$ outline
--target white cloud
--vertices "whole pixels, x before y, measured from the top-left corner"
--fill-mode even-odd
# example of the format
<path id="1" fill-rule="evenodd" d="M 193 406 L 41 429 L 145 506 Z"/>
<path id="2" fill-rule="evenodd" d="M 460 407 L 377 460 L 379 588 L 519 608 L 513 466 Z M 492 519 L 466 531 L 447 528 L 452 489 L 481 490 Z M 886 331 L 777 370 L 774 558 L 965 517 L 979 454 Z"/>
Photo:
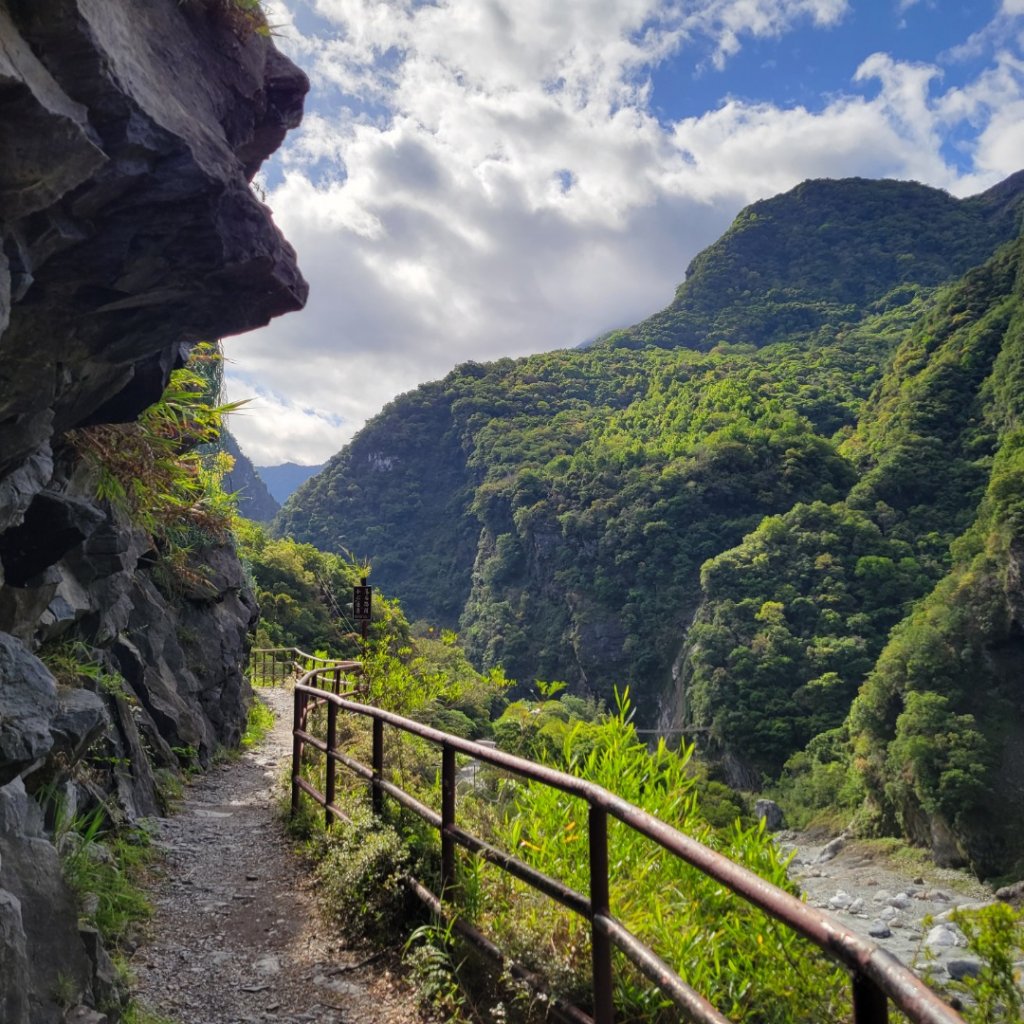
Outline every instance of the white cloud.
<path id="1" fill-rule="evenodd" d="M 291 0 L 271 13 L 293 55 L 310 70 L 323 97 L 281 154 L 284 177 L 268 198 L 312 285 L 308 308 L 228 345 L 239 366 L 233 379 L 259 382 L 279 399 L 233 426 L 254 461 L 321 461 L 396 393 L 446 373 L 457 362 L 568 346 L 648 315 L 668 302 L 690 257 L 715 238 L 744 203 L 787 189 L 807 177 L 863 175 L 914 178 L 964 193 L 992 184 L 1024 163 L 1019 127 L 1024 99 L 1020 58 L 1005 41 L 985 71 L 963 86 L 945 88 L 937 65 L 901 62 L 884 53 L 865 55 L 847 94 L 834 97 L 817 110 L 727 99 L 714 110 L 664 126 L 651 114 L 649 72 L 667 58 L 721 66 L 748 38 L 780 36 L 795 25 L 839 26 L 846 0 L 444 0 L 431 5 L 395 0 Z M 968 125 L 972 170 L 965 175 L 947 162 L 942 143 L 953 127 Z M 301 33 L 311 2 L 332 28 L 318 37 Z"/>

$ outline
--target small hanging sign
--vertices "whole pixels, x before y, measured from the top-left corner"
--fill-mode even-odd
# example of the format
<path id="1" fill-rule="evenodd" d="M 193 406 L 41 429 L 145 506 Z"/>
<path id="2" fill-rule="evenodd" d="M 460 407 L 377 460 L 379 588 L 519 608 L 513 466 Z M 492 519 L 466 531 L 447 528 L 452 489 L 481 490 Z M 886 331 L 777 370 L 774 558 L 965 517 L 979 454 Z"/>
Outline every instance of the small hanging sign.
<path id="1" fill-rule="evenodd" d="M 366 585 L 366 581 L 364 577 L 361 585 L 357 585 L 353 587 L 353 612 L 354 618 L 362 620 L 368 620 L 372 618 L 372 586 Z"/>

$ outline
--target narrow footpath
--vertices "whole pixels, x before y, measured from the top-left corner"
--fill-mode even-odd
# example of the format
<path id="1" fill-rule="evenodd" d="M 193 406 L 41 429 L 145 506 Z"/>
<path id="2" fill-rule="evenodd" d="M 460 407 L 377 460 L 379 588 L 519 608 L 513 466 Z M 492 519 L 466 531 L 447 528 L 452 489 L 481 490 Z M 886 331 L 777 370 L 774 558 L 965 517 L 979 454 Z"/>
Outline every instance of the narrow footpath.
<path id="1" fill-rule="evenodd" d="M 286 835 L 278 809 L 280 780 L 290 756 L 291 693 L 281 688 L 257 691 L 274 711 L 278 724 L 259 748 L 216 767 L 189 786 L 178 814 L 158 821 L 155 841 L 167 855 L 149 893 L 156 908 L 149 939 L 132 955 L 139 1002 L 177 1024 L 236 1024 L 271 1021 L 287 1024 L 411 1024 L 420 1020 L 413 995 L 394 976 L 396 957 L 376 957 L 371 949 L 351 947 L 318 913 L 305 870 Z"/>

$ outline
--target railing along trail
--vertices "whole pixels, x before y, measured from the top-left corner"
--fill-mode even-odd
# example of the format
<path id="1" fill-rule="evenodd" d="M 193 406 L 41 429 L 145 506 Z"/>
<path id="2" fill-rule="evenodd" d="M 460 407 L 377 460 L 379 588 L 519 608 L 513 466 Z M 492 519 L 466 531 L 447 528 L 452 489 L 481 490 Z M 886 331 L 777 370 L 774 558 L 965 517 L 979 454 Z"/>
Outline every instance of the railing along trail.
<path id="1" fill-rule="evenodd" d="M 580 778 L 456 736 L 352 699 L 341 692 L 337 664 L 308 669 L 295 685 L 291 811 L 297 812 L 303 792 L 323 807 L 327 824 L 345 815 L 335 804 L 336 768 L 339 763 L 369 783 L 374 812 L 380 814 L 386 795 L 439 830 L 441 850 L 441 893 L 432 892 L 418 880 L 409 880 L 409 888 L 443 919 L 453 911 L 443 901 L 455 879 L 456 851 L 460 845 L 591 922 L 594 1017 L 574 1006 L 552 1001 L 561 1018 L 581 1024 L 614 1024 L 612 947 L 617 948 L 679 1008 L 683 1019 L 701 1024 L 730 1024 L 728 1019 L 614 916 L 609 905 L 608 818 L 613 817 L 713 879 L 819 947 L 852 975 L 853 1024 L 887 1024 L 890 1001 L 914 1024 L 963 1024 L 963 1019 L 889 952 L 851 931 L 827 913 L 810 906 L 604 788 Z M 463 754 L 517 776 L 577 797 L 588 803 L 590 895 L 584 896 L 456 824 L 456 754 Z M 441 808 L 428 807 L 385 777 L 384 727 L 420 737 L 439 748 L 441 764 Z M 372 764 L 367 766 L 337 749 L 337 721 L 339 713 L 368 717 L 372 723 Z M 325 792 L 321 793 L 301 775 L 303 752 L 309 746 L 326 757 Z M 453 927 L 485 953 L 504 963 L 502 951 L 470 924 L 454 915 Z M 323 740 L 307 729 L 310 708 L 326 703 L 328 732 Z M 516 964 L 506 964 L 513 974 L 542 989 L 543 982 Z"/>
<path id="2" fill-rule="evenodd" d="M 250 658 L 250 673 L 252 678 L 274 684 L 292 677 L 299 678 L 308 673 L 316 671 L 318 681 L 325 681 L 335 693 L 339 693 L 343 682 L 347 682 L 347 675 L 362 672 L 361 661 L 324 658 L 306 653 L 296 647 L 280 647 L 276 648 L 259 648 L 252 650 Z"/>

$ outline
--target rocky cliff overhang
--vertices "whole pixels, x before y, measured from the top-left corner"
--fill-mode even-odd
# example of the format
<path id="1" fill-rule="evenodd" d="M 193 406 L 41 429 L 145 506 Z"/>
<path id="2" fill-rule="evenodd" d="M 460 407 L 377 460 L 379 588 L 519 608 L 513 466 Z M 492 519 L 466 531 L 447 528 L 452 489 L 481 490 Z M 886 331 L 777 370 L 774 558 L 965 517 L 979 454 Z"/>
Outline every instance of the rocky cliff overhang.
<path id="1" fill-rule="evenodd" d="M 239 333 L 303 305 L 308 291 L 291 249 L 248 184 L 262 162 L 300 120 L 308 81 L 229 0 L 146 0 L 0 0 L 0 424 L 0 529 L 16 520 L 35 491 L 45 484 L 50 438 L 74 426 L 131 419 L 158 397 L 182 344 Z"/>
<path id="2" fill-rule="evenodd" d="M 83 928 L 37 797 L 49 790 L 67 811 L 99 801 L 129 820 L 159 810 L 161 777 L 176 770 L 183 756 L 206 765 L 218 746 L 237 744 L 251 694 L 243 672 L 255 608 L 234 549 L 225 540 L 197 546 L 182 577 L 160 588 L 152 536 L 96 497 L 94 477 L 62 437 L 71 428 L 130 421 L 157 399 L 192 344 L 247 330 L 304 304 L 307 290 L 291 250 L 248 182 L 300 117 L 308 81 L 258 30 L 257 16 L 230 0 L 0 0 L 0 784 L 0 1023 L 53 1024 L 69 1019 L 63 1004 L 78 1004 L 76 1020 L 107 1021 L 107 1016 L 81 1007 L 116 1006 L 115 977 L 94 930 Z M 59 682 L 37 655 L 49 643 L 69 645 L 116 682 Z"/>

